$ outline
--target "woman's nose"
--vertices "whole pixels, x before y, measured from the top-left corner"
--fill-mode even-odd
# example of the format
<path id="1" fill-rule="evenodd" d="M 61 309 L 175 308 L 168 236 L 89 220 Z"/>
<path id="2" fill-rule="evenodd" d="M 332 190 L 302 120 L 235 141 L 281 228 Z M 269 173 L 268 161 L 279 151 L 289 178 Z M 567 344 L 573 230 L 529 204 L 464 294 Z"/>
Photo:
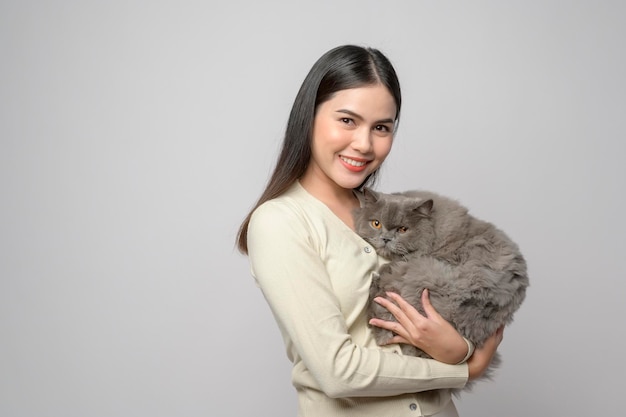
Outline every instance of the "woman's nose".
<path id="1" fill-rule="evenodd" d="M 354 149 L 364 154 L 369 153 L 372 149 L 372 141 L 371 132 L 367 129 L 360 129 L 356 131 L 353 137 L 352 145 Z"/>

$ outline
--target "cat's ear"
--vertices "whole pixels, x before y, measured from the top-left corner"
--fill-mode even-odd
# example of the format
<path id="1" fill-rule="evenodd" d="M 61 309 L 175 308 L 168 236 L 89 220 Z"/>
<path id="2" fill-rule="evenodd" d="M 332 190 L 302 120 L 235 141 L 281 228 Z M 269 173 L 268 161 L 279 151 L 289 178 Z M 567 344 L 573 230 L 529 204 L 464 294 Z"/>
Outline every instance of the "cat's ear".
<path id="1" fill-rule="evenodd" d="M 365 203 L 375 203 L 379 198 L 380 197 L 378 193 L 371 189 L 367 187 L 364 187 L 361 192 L 355 192 L 355 193 L 361 204 L 362 205 Z"/>
<path id="2" fill-rule="evenodd" d="M 432 199 L 428 199 L 428 200 L 421 202 L 420 203 L 414 210 L 416 213 L 423 217 L 430 217 L 432 212 L 433 205 L 433 201 Z"/>

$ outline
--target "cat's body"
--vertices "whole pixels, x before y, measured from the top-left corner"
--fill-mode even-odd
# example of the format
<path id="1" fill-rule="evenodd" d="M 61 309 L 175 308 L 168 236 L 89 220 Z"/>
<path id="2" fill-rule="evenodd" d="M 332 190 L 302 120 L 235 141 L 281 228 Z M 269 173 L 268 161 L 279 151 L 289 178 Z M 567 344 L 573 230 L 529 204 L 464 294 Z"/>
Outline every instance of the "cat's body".
<path id="1" fill-rule="evenodd" d="M 390 260 L 374 277 L 370 291 L 369 316 L 394 321 L 390 312 L 371 300 L 387 291 L 395 291 L 422 313 L 421 296 L 423 289 L 428 288 L 433 307 L 461 333 L 478 347 L 501 326 L 512 322 L 514 313 L 523 301 L 529 284 L 526 263 L 516 244 L 503 232 L 490 223 L 478 219 L 469 214 L 467 209 L 457 202 L 435 193 L 419 190 L 387 194 L 366 189 L 358 195 L 362 207 L 354 211 L 355 229 L 382 256 Z M 376 327 L 371 327 L 377 342 L 382 344 L 393 336 L 389 331 Z M 403 354 L 428 357 L 426 353 L 410 345 L 402 345 Z M 493 370 L 501 363 L 497 353 L 483 378 L 490 378 Z M 468 384 L 465 389 L 470 389 L 472 384 Z"/>

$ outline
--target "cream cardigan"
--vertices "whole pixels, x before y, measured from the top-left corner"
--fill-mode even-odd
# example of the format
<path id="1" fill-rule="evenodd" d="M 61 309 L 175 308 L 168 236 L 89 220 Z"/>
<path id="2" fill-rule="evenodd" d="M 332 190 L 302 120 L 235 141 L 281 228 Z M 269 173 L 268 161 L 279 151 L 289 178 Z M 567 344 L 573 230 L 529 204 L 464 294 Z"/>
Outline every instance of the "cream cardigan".
<path id="1" fill-rule="evenodd" d="M 299 417 L 357 416 L 361 417 L 408 416 L 430 415 L 440 411 L 451 399 L 449 388 L 462 388 L 468 380 L 467 364 L 449 365 L 433 360 L 404 356 L 397 345 L 377 347 L 369 328 L 365 312 L 372 272 L 385 262 L 372 248 L 323 204 L 296 182 L 285 194 L 262 205 L 253 212 L 248 231 L 248 244 L 251 272 L 271 308 L 284 340 L 288 357 L 293 364 L 292 382 L 297 391 Z"/>

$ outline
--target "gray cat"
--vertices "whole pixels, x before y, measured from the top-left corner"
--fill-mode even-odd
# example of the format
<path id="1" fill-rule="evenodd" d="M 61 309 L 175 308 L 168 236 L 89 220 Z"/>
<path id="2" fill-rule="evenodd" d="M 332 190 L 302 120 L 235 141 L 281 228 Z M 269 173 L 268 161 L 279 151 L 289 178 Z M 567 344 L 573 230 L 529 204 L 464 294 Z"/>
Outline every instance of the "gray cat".
<path id="1" fill-rule="evenodd" d="M 354 211 L 355 231 L 376 250 L 378 254 L 390 260 L 374 276 L 370 291 L 369 316 L 394 321 L 393 316 L 383 307 L 372 301 L 375 296 L 384 296 L 386 291 L 395 291 L 422 313 L 421 296 L 424 287 L 429 290 L 431 302 L 435 309 L 463 335 L 478 347 L 501 326 L 512 323 L 514 313 L 524 300 L 529 282 L 526 263 L 516 244 L 503 232 L 490 223 L 478 219 L 469 214 L 467 209 L 454 200 L 432 192 L 418 190 L 388 194 L 366 188 L 357 194 L 361 207 Z M 377 342 L 382 344 L 393 336 L 390 331 L 376 327 L 371 327 Z M 403 354 L 429 358 L 426 353 L 410 345 L 402 345 Z M 497 352 L 483 378 L 490 379 L 502 360 Z M 473 384 L 469 383 L 463 390 L 470 390 Z"/>

